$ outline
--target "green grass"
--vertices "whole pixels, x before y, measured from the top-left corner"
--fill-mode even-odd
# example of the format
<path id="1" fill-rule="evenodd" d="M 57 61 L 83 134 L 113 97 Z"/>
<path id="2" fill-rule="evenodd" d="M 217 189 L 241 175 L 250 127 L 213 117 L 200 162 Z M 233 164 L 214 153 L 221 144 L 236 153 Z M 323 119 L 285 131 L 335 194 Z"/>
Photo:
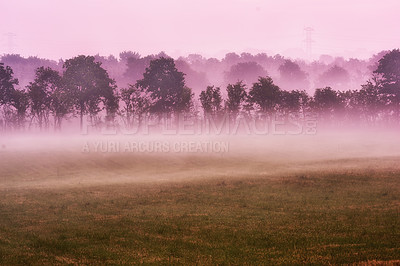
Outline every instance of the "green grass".
<path id="1" fill-rule="evenodd" d="M 181 264 L 341 264 L 378 261 L 400 262 L 400 170 L 382 169 L 374 171 L 354 171 L 337 169 L 336 171 L 312 171 L 308 173 L 280 175 L 275 178 L 249 175 L 232 179 L 228 176 L 215 178 L 172 182 L 106 184 L 60 188 L 11 187 L 7 189 L 3 184 L 0 201 L 0 265 L 30 264 L 131 264 L 135 263 L 166 264 L 174 263 Z"/>

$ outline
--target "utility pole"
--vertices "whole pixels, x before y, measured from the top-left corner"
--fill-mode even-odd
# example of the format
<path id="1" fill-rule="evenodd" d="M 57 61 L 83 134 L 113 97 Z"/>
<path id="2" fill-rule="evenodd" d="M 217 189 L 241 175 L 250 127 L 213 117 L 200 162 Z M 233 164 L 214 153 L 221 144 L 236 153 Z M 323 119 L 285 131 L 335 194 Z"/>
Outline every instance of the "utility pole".
<path id="1" fill-rule="evenodd" d="M 305 42 L 306 53 L 308 60 L 312 61 L 312 44 L 314 41 L 312 39 L 312 34 L 314 30 L 314 29 L 310 27 L 306 27 L 305 29 L 304 27 L 305 34 L 305 38 L 304 42 Z"/>

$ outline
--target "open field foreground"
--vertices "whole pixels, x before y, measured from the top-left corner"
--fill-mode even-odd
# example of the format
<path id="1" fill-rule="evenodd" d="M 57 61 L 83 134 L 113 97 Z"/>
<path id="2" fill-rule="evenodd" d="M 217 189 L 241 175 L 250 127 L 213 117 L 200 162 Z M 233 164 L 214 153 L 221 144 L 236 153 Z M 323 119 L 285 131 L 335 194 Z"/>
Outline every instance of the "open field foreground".
<path id="1" fill-rule="evenodd" d="M 230 143 L 229 151 L 222 153 L 165 153 L 81 152 L 81 145 L 93 139 L 68 139 L 64 137 L 6 138 L 0 140 L 0 265 L 34 264 L 132 264 L 136 263 L 165 264 L 300 264 L 304 263 L 327 264 L 399 264 L 400 260 L 400 143 L 395 135 L 373 134 L 368 136 L 271 136 L 254 138 L 246 143 L 237 137 L 223 138 Z M 140 141 L 150 142 L 149 137 Z"/>

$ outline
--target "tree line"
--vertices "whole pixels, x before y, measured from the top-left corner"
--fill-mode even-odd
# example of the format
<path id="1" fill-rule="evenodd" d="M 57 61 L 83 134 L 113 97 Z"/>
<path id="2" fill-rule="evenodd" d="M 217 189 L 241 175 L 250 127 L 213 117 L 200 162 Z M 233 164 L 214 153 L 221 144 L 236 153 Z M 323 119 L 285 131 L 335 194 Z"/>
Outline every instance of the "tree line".
<path id="1" fill-rule="evenodd" d="M 400 50 L 394 49 L 380 59 L 374 72 L 374 76 L 357 90 L 335 90 L 330 87 L 317 88 L 312 96 L 304 90 L 284 90 L 275 84 L 272 78 L 267 75 L 261 76 L 250 86 L 240 80 L 228 84 L 224 90 L 215 86 L 206 86 L 196 99 L 192 90 L 186 85 L 185 74 L 177 69 L 174 59 L 167 57 L 162 57 L 151 60 L 140 79 L 124 88 L 118 88 L 115 81 L 94 57 L 81 55 L 65 61 L 61 71 L 42 66 L 36 69 L 34 79 L 24 88 L 18 88 L 19 81 L 14 76 L 12 68 L 0 62 L 0 126 L 2 130 L 26 130 L 34 128 L 45 130 L 52 128 L 57 131 L 61 130 L 63 121 L 75 117 L 79 118 L 81 128 L 87 120 L 93 128 L 112 127 L 131 127 L 142 122 L 143 116 L 148 116 L 158 120 L 162 115 L 173 119 L 183 114 L 191 120 L 200 117 L 218 119 L 226 115 L 234 121 L 239 116 L 253 119 L 261 116 L 269 118 L 278 116 L 284 119 L 293 119 L 304 120 L 309 116 L 315 117 L 319 122 L 340 124 L 348 122 L 371 125 L 384 124 L 398 124 L 400 113 Z M 293 68 L 289 61 L 282 67 Z"/>

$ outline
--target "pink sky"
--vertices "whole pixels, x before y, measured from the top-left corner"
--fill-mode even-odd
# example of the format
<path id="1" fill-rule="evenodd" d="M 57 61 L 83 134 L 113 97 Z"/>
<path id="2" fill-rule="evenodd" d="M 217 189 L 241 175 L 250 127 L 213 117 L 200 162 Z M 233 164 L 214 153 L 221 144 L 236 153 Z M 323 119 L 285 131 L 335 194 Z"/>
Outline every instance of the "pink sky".
<path id="1" fill-rule="evenodd" d="M 250 0 L 145 0 L 140 1 L 116 0 L 111 1 L 77 0 L 60 1 L 56 0 L 12 0 L 0 0 L 0 54 L 11 52 L 6 34 L 10 32 L 15 34 L 13 52 L 26 56 L 33 55 L 55 59 L 71 57 L 80 54 L 118 55 L 120 51 L 129 50 L 136 51 L 144 55 L 164 51 L 173 56 L 186 55 L 190 53 L 200 53 L 206 56 L 222 57 L 226 52 L 266 52 L 270 54 L 280 53 L 289 56 L 301 56 L 304 48 L 304 27 L 311 27 L 315 29 L 314 35 L 313 52 L 316 57 L 320 54 L 342 55 L 346 57 L 366 57 L 374 52 L 400 47 L 400 36 L 397 28 L 399 24 L 400 0 L 375 1 L 367 0 L 290 0 L 272 1 Z"/>

